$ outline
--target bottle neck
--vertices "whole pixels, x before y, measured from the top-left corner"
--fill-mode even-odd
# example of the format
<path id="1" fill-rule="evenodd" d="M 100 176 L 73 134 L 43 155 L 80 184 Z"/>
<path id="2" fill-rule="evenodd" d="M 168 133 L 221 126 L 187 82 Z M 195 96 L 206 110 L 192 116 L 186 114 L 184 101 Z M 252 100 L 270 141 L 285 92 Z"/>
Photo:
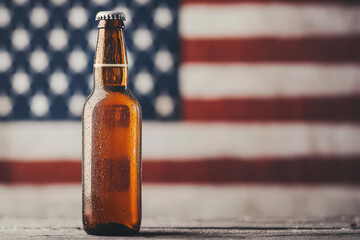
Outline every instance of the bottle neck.
<path id="1" fill-rule="evenodd" d="M 99 88 L 107 90 L 127 89 L 128 85 L 128 63 L 123 30 L 124 26 L 123 22 L 120 20 L 100 20 L 98 27 L 98 37 L 94 65 L 94 90 Z"/>

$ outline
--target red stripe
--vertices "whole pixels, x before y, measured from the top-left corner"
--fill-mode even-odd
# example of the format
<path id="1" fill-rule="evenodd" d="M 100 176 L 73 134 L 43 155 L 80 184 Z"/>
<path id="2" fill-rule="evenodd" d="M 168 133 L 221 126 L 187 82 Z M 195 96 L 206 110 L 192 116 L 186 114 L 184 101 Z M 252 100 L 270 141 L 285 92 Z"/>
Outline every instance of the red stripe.
<path id="1" fill-rule="evenodd" d="M 81 168 L 80 161 L 76 162 L 77 161 L 53 161 L 49 162 L 43 161 L 39 162 L 19 161 L 0 161 L 0 182 L 11 183 L 31 183 L 35 184 L 50 183 L 79 183 L 81 180 Z"/>
<path id="2" fill-rule="evenodd" d="M 221 4 L 252 3 L 262 3 L 260 4 L 267 3 L 284 3 L 288 4 L 297 3 L 306 3 L 306 4 L 310 3 L 314 3 L 321 4 L 321 3 L 326 4 L 331 3 L 352 4 L 357 4 L 360 2 L 357 0 L 290 0 L 292 1 L 286 0 L 182 0 L 182 5 L 189 4 Z"/>
<path id="3" fill-rule="evenodd" d="M 309 38 L 294 38 L 278 39 L 274 38 L 232 39 L 182 39 L 182 60 L 185 62 L 308 62 L 312 61 L 317 62 L 360 62 L 360 36 L 354 36 L 352 37 L 327 37 Z"/>
<path id="4" fill-rule="evenodd" d="M 154 183 L 264 183 L 281 183 L 285 184 L 296 183 L 341 183 L 360 184 L 360 174 L 358 174 L 360 167 L 360 160 L 358 157 L 348 158 L 325 158 L 313 157 L 311 158 L 274 160 L 268 159 L 245 160 L 237 159 L 222 159 L 206 160 L 188 159 L 188 161 L 176 162 L 164 160 L 158 161 L 145 161 L 143 164 L 143 181 Z M 0 164 L 0 182 L 5 183 L 23 184 L 25 183 L 38 184 L 61 183 L 79 183 L 81 180 L 81 167 L 80 162 L 63 161 L 55 162 L 2 161 Z"/>
<path id="5" fill-rule="evenodd" d="M 312 121 L 335 122 L 343 122 L 345 121 L 360 122 L 360 96 L 351 96 L 347 97 L 343 97 L 309 98 L 277 98 L 255 99 L 228 99 L 206 100 L 196 100 L 198 99 L 183 100 L 182 107 L 183 118 L 187 120 L 198 121 L 287 121 Z"/>
<path id="6" fill-rule="evenodd" d="M 188 162 L 165 162 L 161 161 L 157 162 L 145 163 L 144 170 L 144 180 L 147 182 L 178 182 L 201 183 L 240 183 L 238 182 L 270 183 L 360 183 L 360 174 L 357 173 L 360 168 L 360 163 L 359 159 L 324 159 L 308 158 L 310 159 L 268 160 L 260 160 L 248 161 L 230 160 L 202 161 L 196 160 Z"/>

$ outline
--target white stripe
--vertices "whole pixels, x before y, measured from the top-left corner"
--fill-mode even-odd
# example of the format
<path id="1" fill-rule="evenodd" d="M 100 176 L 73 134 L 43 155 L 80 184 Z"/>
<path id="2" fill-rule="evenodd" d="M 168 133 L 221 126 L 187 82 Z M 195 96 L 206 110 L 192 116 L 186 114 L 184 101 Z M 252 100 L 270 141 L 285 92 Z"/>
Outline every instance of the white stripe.
<path id="1" fill-rule="evenodd" d="M 233 98 L 254 97 L 258 98 L 281 97 L 314 96 L 345 95 L 354 95 L 360 93 L 360 65 L 348 65 L 334 64 L 332 65 L 300 64 L 200 64 L 186 64 L 181 67 L 180 72 L 180 90 L 184 98 L 208 99 L 225 98 Z"/>
<path id="2" fill-rule="evenodd" d="M 174 161 L 192 159 L 214 159 L 224 157 L 254 159 L 266 157 L 273 157 L 286 158 L 306 156 L 343 156 L 360 154 L 360 125 L 342 124 L 303 124 L 299 123 L 275 124 L 251 124 L 199 123 L 165 123 L 145 122 L 143 126 L 143 158 L 147 160 L 156 160 L 163 159 Z M 66 159 L 79 161 L 81 154 L 81 124 L 77 122 L 16 122 L 14 123 L 1 123 L 0 128 L 0 159 L 21 160 L 49 160 Z"/>
<path id="3" fill-rule="evenodd" d="M 181 224 L 185 227 L 189 227 L 190 221 L 181 222 L 182 219 L 223 219 L 242 218 L 267 216 L 274 217 L 290 217 L 295 218 L 329 216 L 356 215 L 360 215 L 360 189 L 357 185 L 352 187 L 328 186 L 314 186 L 310 187 L 296 186 L 275 186 L 237 185 L 226 186 L 182 185 L 155 185 L 143 184 L 143 215 L 144 225 L 149 227 L 150 221 L 153 225 L 155 220 L 163 219 L 161 227 L 176 223 Z M 20 217 L 49 217 L 53 219 L 75 218 L 73 224 L 81 224 L 81 189 L 80 185 L 72 186 L 8 186 L 0 185 L 0 210 L 2 217 L 18 217 L 17 221 L 13 222 L 14 226 L 19 226 Z M 33 227 L 33 222 L 25 218 L 28 227 Z M 276 221 L 268 221 L 261 224 L 276 224 Z M 43 223 L 47 226 L 49 219 L 45 219 Z M 11 223 L 12 221 L 5 221 L 2 225 Z"/>
<path id="4" fill-rule="evenodd" d="M 94 67 L 128 67 L 128 64 L 94 64 Z"/>
<path id="5" fill-rule="evenodd" d="M 325 156 L 330 156 L 360 154 L 360 126 L 350 125 L 292 124 L 252 124 L 188 123 L 184 124 L 172 123 L 165 124 L 161 123 L 154 123 L 149 126 L 144 128 L 144 157 L 158 159 L 158 158 L 179 159 L 183 159 L 204 158 L 208 159 L 220 157 L 258 158 L 267 157 L 293 157 L 310 155 Z"/>
<path id="6" fill-rule="evenodd" d="M 180 11 L 180 34 L 185 38 L 213 38 L 236 37 L 257 37 L 261 36 L 278 37 L 296 37 L 312 35 L 323 35 L 327 36 L 332 35 L 352 35 L 360 32 L 360 7 L 357 5 L 343 5 L 325 4 L 321 5 L 309 4 L 240 4 L 218 5 L 189 4 L 182 7 Z"/>

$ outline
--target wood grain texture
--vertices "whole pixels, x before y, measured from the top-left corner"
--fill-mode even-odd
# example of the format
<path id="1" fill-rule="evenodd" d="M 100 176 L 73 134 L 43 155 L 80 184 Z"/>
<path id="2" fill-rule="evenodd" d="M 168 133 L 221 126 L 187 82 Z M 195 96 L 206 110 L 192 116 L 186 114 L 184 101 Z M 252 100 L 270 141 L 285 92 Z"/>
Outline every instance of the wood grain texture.
<path id="1" fill-rule="evenodd" d="M 342 216 L 342 217 L 298 219 L 249 218 L 227 219 L 223 220 L 211 219 L 202 219 L 181 221 L 177 219 L 145 219 L 140 233 L 136 238 L 143 239 L 151 238 L 156 239 L 255 239 L 263 238 L 278 239 L 301 239 L 305 238 L 328 239 L 358 239 L 360 232 L 359 217 L 350 217 Z M 110 237 L 99 237 L 86 235 L 82 228 L 80 219 L 54 218 L 10 218 L 2 217 L 0 220 L 0 237 L 3 239 L 28 239 L 26 238 L 47 239 L 107 239 Z M 133 237 L 122 237 L 122 239 L 133 239 Z"/>

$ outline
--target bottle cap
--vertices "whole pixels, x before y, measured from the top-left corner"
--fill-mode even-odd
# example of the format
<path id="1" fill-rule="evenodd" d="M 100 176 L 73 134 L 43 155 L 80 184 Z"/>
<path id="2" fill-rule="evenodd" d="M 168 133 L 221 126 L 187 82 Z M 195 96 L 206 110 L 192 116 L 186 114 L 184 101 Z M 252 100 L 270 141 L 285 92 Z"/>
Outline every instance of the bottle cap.
<path id="1" fill-rule="evenodd" d="M 125 21 L 126 19 L 126 17 L 124 13 L 119 11 L 101 11 L 96 14 L 95 21 L 104 20 L 120 20 Z"/>

